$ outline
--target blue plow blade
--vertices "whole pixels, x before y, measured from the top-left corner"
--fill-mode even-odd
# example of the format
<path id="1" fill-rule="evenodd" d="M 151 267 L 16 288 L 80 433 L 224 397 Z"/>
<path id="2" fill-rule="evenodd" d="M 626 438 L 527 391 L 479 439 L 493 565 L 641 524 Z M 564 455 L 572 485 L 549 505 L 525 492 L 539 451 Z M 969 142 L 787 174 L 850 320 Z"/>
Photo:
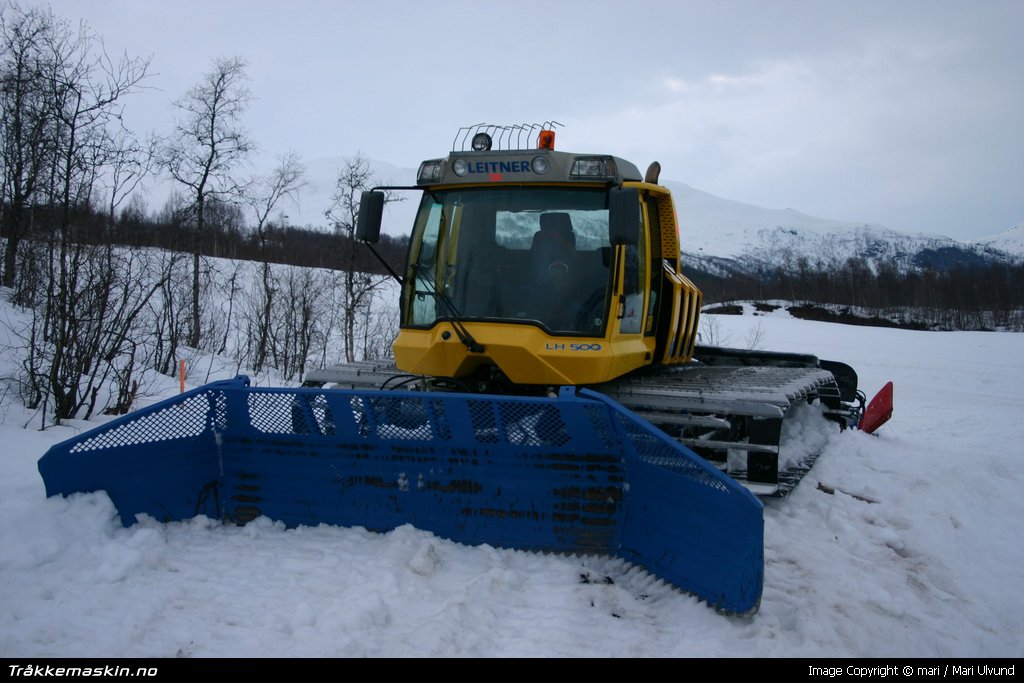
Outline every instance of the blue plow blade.
<path id="1" fill-rule="evenodd" d="M 438 392 L 370 391 L 250 387 L 246 376 L 210 384 L 134 412 L 52 447 L 38 462 L 48 496 L 105 490 L 127 526 L 143 513 L 166 523 L 201 515 L 241 524 L 262 515 L 290 526 L 329 524 L 385 532 L 407 523 L 453 541 L 535 551 L 605 554 L 623 558 L 726 612 L 747 613 L 757 610 L 763 586 L 763 507 L 753 495 L 697 455 L 608 398 L 591 391 L 565 388 L 557 398 L 502 397 Z"/>

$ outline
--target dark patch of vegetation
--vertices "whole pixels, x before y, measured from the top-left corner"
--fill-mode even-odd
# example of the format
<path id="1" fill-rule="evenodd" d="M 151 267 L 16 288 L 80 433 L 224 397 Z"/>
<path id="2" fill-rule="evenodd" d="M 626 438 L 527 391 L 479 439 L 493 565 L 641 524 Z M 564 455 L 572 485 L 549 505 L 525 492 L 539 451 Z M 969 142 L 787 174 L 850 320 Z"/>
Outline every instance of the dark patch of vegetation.
<path id="1" fill-rule="evenodd" d="M 195 238 L 194 229 L 180 212 L 169 206 L 152 216 L 130 206 L 112 221 L 104 212 L 86 204 L 72 208 L 78 230 L 77 239 L 84 244 L 112 244 L 131 247 L 154 247 L 188 253 Z M 264 229 L 267 259 L 272 263 L 318 268 L 341 270 L 354 261 L 357 271 L 376 274 L 387 273 L 365 245 L 359 244 L 340 232 L 268 223 Z M 215 204 L 208 208 L 208 224 L 200 242 L 200 251 L 203 256 L 256 261 L 262 260 L 259 234 L 247 225 L 240 209 L 231 205 Z M 400 271 L 406 255 L 408 238 L 382 234 L 380 243 L 374 247 L 396 271 Z M 33 211 L 35 222 L 49 224 L 51 210 L 46 207 L 35 207 Z"/>
<path id="2" fill-rule="evenodd" d="M 707 308 L 702 311 L 703 314 L 724 315 L 743 315 L 743 307 L 735 304 L 727 304 L 711 308 Z"/>
<path id="3" fill-rule="evenodd" d="M 754 304 L 756 311 L 764 313 L 769 313 L 779 309 L 780 307 L 779 305 L 769 304 L 762 302 L 757 302 Z"/>
<path id="4" fill-rule="evenodd" d="M 917 330 L 926 330 L 930 327 L 920 322 L 903 322 L 891 320 L 877 316 L 861 316 L 847 309 L 835 311 L 811 304 L 787 306 L 787 311 L 794 317 L 807 320 L 865 326 L 882 327 Z"/>
<path id="5" fill-rule="evenodd" d="M 993 262 L 964 264 L 944 269 L 928 268 L 903 272 L 892 264 L 884 264 L 873 270 L 860 260 L 850 259 L 845 262 L 810 262 L 802 258 L 795 264 L 748 273 L 734 272 L 727 275 L 704 272 L 690 263 L 686 275 L 703 291 L 705 304 L 749 300 L 784 300 L 879 311 L 886 319 L 921 324 L 917 329 L 936 328 L 953 330 L 1022 329 L 1024 304 L 1024 265 Z"/>
<path id="6" fill-rule="evenodd" d="M 923 268 L 930 268 L 938 270 L 947 270 L 955 268 L 984 268 L 988 263 L 984 256 L 976 253 L 955 247 L 943 247 L 936 249 L 923 249 L 914 256 L 913 262 L 916 267 Z"/>

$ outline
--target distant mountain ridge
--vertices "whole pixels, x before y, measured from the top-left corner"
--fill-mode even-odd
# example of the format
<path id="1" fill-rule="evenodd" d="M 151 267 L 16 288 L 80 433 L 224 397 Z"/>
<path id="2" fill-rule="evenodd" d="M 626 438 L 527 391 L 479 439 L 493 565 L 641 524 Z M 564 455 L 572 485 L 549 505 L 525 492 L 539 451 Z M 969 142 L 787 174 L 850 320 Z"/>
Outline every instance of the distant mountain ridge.
<path id="1" fill-rule="evenodd" d="M 945 236 L 902 233 L 877 224 L 856 223 L 818 218 L 790 209 L 770 209 L 720 198 L 676 181 L 668 181 L 664 183 L 673 193 L 680 219 L 682 250 L 694 262 L 704 264 L 717 271 L 734 269 L 747 272 L 770 267 L 795 267 L 803 258 L 809 266 L 858 259 L 873 267 L 884 262 L 893 264 L 902 271 L 927 268 L 943 270 L 953 267 L 1024 261 L 1024 223 L 996 237 L 972 242 L 961 242 Z"/>
<path id="2" fill-rule="evenodd" d="M 982 244 L 1022 258 L 1024 258 L 1024 223 L 1020 223 L 1015 226 L 999 234 L 986 238 L 977 241 L 978 244 Z"/>

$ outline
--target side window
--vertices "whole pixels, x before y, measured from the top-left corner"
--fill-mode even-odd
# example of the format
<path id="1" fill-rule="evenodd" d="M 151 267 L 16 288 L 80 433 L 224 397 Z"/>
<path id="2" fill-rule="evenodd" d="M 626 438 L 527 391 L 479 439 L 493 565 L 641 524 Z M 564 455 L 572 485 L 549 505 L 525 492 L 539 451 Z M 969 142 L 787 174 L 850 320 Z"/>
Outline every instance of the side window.
<path id="1" fill-rule="evenodd" d="M 624 282 L 623 315 L 620 325 L 620 332 L 624 334 L 635 334 L 640 332 L 642 316 L 643 296 L 639 289 L 639 268 L 638 249 L 631 245 L 626 248 L 626 262 Z"/>
<path id="2" fill-rule="evenodd" d="M 437 318 L 436 298 L 434 294 L 436 286 L 435 279 L 436 275 L 438 240 L 442 222 L 443 208 L 441 204 L 436 202 L 431 204 L 422 229 L 423 235 L 418 258 L 411 260 L 416 270 L 408 280 L 412 282 L 413 289 L 411 304 L 412 324 L 430 324 Z"/>
<path id="3" fill-rule="evenodd" d="M 647 309 L 647 315 L 644 325 L 644 331 L 647 336 L 654 335 L 656 330 L 655 321 L 661 284 L 663 280 L 661 262 L 661 227 L 659 206 L 656 198 L 651 194 L 646 194 L 645 201 L 650 237 L 650 291 Z"/>
<path id="4" fill-rule="evenodd" d="M 626 246 L 625 268 L 623 286 L 623 315 L 620 325 L 620 333 L 627 334 L 639 334 L 642 328 L 644 295 L 641 280 L 645 272 L 645 260 L 646 250 L 642 224 L 640 225 L 637 246 L 631 245 Z"/>

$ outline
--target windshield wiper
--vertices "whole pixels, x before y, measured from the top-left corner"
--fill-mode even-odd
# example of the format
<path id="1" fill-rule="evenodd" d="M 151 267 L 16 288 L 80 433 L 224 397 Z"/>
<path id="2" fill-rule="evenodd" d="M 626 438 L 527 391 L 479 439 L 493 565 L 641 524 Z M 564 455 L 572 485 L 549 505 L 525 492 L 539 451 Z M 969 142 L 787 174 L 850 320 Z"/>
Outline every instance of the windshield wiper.
<path id="1" fill-rule="evenodd" d="M 485 347 L 477 342 L 461 322 L 466 318 L 458 310 L 451 298 L 444 292 L 440 290 L 429 268 L 418 263 L 416 267 L 417 279 L 430 285 L 432 289 L 423 291 L 435 297 L 449 313 L 448 318 L 459 339 L 467 348 L 470 352 L 481 353 L 485 352 Z"/>

